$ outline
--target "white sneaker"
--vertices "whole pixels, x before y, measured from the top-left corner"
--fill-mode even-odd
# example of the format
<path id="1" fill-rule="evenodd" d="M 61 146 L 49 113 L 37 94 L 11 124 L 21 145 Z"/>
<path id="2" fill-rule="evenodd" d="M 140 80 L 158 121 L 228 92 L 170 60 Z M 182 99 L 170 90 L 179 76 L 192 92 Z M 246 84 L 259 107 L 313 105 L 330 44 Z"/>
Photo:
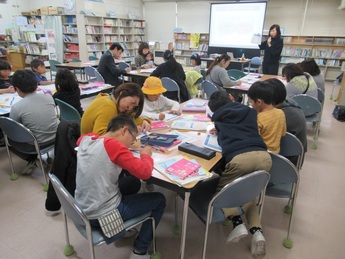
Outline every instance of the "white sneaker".
<path id="1" fill-rule="evenodd" d="M 263 235 L 260 231 L 256 231 L 253 236 L 252 240 L 251 251 L 253 258 L 262 258 L 266 255 L 265 246 L 265 239 Z"/>
<path id="2" fill-rule="evenodd" d="M 247 228 L 246 227 L 244 223 L 243 223 L 234 228 L 230 233 L 227 238 L 226 242 L 229 243 L 233 242 L 237 242 L 241 239 L 247 236 L 248 234 Z"/>
<path id="3" fill-rule="evenodd" d="M 141 255 L 136 254 L 133 252 L 132 252 L 129 258 L 130 259 L 150 259 L 150 255 L 149 254 Z"/>
<path id="4" fill-rule="evenodd" d="M 61 209 L 60 209 L 56 211 L 54 211 L 46 210 L 45 213 L 46 216 L 53 217 L 60 214 L 61 213 Z"/>

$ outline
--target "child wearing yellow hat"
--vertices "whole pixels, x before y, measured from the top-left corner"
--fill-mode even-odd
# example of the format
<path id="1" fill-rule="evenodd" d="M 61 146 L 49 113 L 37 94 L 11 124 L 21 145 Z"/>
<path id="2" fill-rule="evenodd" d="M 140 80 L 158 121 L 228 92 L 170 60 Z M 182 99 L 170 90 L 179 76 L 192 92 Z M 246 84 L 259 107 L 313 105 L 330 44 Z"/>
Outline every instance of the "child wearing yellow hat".
<path id="1" fill-rule="evenodd" d="M 179 115 L 181 114 L 180 107 L 179 103 L 164 96 L 161 94 L 167 91 L 163 86 L 161 80 L 157 77 L 151 76 L 146 79 L 142 88 L 142 92 L 145 94 L 143 111 L 141 115 L 144 118 L 149 118 L 155 120 L 164 120 L 165 116 L 164 111 L 168 111 L 171 113 Z"/>

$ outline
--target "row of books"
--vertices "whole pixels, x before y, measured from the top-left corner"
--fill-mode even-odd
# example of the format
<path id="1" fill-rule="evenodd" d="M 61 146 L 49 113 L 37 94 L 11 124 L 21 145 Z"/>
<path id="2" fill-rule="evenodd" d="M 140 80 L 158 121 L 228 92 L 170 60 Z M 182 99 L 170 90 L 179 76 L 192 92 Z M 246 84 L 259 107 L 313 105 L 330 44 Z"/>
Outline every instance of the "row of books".
<path id="1" fill-rule="evenodd" d="M 78 36 L 64 35 L 63 36 L 63 41 L 65 42 L 74 43 L 78 43 L 79 39 L 78 41 Z"/>
<path id="2" fill-rule="evenodd" d="M 25 53 L 30 54 L 43 55 L 47 54 L 47 53 L 46 49 L 42 49 L 36 44 L 26 44 L 25 47 Z"/>
<path id="3" fill-rule="evenodd" d="M 188 50 L 190 47 L 190 43 L 188 42 L 176 42 L 175 47 L 175 49 L 186 50 Z"/>
<path id="4" fill-rule="evenodd" d="M 144 29 L 140 28 L 136 28 L 135 30 L 134 28 L 134 32 L 133 30 L 134 34 L 144 34 L 144 32 L 145 34 Z"/>
<path id="5" fill-rule="evenodd" d="M 199 44 L 198 50 L 201 51 L 206 51 L 207 53 L 208 49 L 208 44 L 204 43 L 206 44 Z"/>
<path id="6" fill-rule="evenodd" d="M 76 23 L 76 17 L 72 16 L 65 16 L 65 23 L 77 24 Z"/>
<path id="7" fill-rule="evenodd" d="M 300 56 L 309 57 L 310 55 L 311 49 L 309 48 L 303 48 L 287 47 L 283 47 L 282 54 L 282 55 L 293 56 Z"/>
<path id="8" fill-rule="evenodd" d="M 133 27 L 145 27 L 145 21 L 134 21 L 133 23 Z"/>
<path id="9" fill-rule="evenodd" d="M 86 25 L 85 27 L 86 33 L 93 34 L 101 34 L 102 32 L 102 28 L 98 26 L 96 26 Z"/>
<path id="10" fill-rule="evenodd" d="M 115 35 L 105 35 L 104 38 L 105 42 L 117 42 L 118 41 L 118 37 Z"/>
<path id="11" fill-rule="evenodd" d="M 87 45 L 88 51 L 103 51 L 104 49 L 102 46 L 93 44 L 89 44 Z"/>
<path id="12" fill-rule="evenodd" d="M 68 25 L 64 25 L 63 28 L 63 33 L 78 33 L 78 28 L 76 26 Z"/>
<path id="13" fill-rule="evenodd" d="M 86 42 L 89 43 L 94 43 L 103 42 L 103 37 L 99 36 L 86 35 Z"/>
<path id="14" fill-rule="evenodd" d="M 28 55 L 26 56 L 25 57 L 25 64 L 30 64 L 32 60 L 37 59 L 39 59 L 43 61 L 48 61 L 49 57 L 48 59 L 48 56 L 40 56 Z"/>

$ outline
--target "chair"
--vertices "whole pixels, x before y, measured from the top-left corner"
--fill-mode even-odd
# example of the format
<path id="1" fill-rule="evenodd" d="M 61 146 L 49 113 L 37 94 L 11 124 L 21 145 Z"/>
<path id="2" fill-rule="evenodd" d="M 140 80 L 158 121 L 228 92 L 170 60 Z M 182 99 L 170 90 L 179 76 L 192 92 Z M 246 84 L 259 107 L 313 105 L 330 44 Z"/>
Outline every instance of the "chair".
<path id="1" fill-rule="evenodd" d="M 280 152 L 279 154 L 287 158 L 292 157 L 297 157 L 296 166 L 296 167 L 299 172 L 301 168 L 303 163 L 304 157 L 304 150 L 303 145 L 298 138 L 294 135 L 288 132 L 287 131 L 286 135 L 281 137 L 280 146 Z"/>
<path id="2" fill-rule="evenodd" d="M 205 69 L 201 69 L 200 71 L 202 76 L 203 76 L 203 80 L 207 79 L 206 78 L 206 70 Z"/>
<path id="3" fill-rule="evenodd" d="M 253 72 L 259 72 L 259 69 L 262 63 L 262 61 L 260 57 L 253 57 L 250 61 L 249 65 L 248 67 L 244 67 L 244 71 L 246 71 L 250 73 Z"/>
<path id="4" fill-rule="evenodd" d="M 95 78 L 96 76 L 96 81 L 99 82 L 105 83 L 105 81 L 103 77 L 96 68 L 94 68 Z"/>
<path id="5" fill-rule="evenodd" d="M 214 84 L 209 81 L 205 80 L 206 81 L 203 81 L 201 85 L 201 89 L 203 89 L 204 93 L 204 95 L 205 93 L 208 99 L 212 94 L 214 92 L 218 91 L 218 89 Z"/>
<path id="6" fill-rule="evenodd" d="M 319 88 L 317 89 L 318 93 L 318 98 L 317 98 L 321 104 L 321 109 L 320 120 L 321 122 L 322 115 L 324 104 L 325 96 L 323 91 Z"/>
<path id="7" fill-rule="evenodd" d="M 100 59 L 94 56 L 90 56 L 88 57 L 89 61 L 95 60 L 99 60 Z"/>
<path id="8" fill-rule="evenodd" d="M 53 76 L 55 76 L 58 70 L 58 68 L 56 66 L 57 64 L 61 64 L 61 62 L 54 60 L 49 60 L 50 70 L 50 74 L 51 80 L 53 80 Z"/>
<path id="9" fill-rule="evenodd" d="M 228 76 L 229 76 L 231 80 L 238 80 L 243 77 L 247 75 L 243 72 L 239 70 L 235 69 L 229 69 L 228 71 L 227 69 Z"/>
<path id="10" fill-rule="evenodd" d="M 54 141 L 50 144 L 43 147 L 40 147 L 34 134 L 30 130 L 20 123 L 10 118 L 0 116 L 0 128 L 2 129 L 4 136 L 7 151 L 12 173 L 10 177 L 11 180 L 18 180 L 18 175 L 14 171 L 13 163 L 11 155 L 10 148 L 11 147 L 23 153 L 28 154 L 38 154 L 41 169 L 45 180 L 45 184 L 43 186 L 43 190 L 46 191 L 48 190 L 48 183 L 47 178 L 43 164 L 42 154 L 48 154 L 49 157 L 48 152 L 54 148 Z"/>
<path id="11" fill-rule="evenodd" d="M 203 249 L 203 254 L 202 258 L 206 259 L 206 251 L 209 226 L 211 223 L 224 222 L 225 218 L 221 208 L 226 208 L 239 207 L 255 199 L 260 195 L 259 203 L 262 205 L 264 195 L 263 194 L 270 177 L 268 172 L 261 170 L 262 171 L 257 171 L 238 178 L 232 182 L 223 187 L 221 191 L 210 197 L 206 193 L 205 197 L 191 197 L 189 205 L 190 207 L 195 213 L 206 225 Z"/>
<path id="12" fill-rule="evenodd" d="M 121 70 L 125 70 L 126 68 L 130 67 L 129 64 L 128 64 L 125 62 L 119 62 L 118 64 Z M 123 84 L 124 83 L 126 79 L 128 82 L 128 80 L 127 76 L 125 79 L 124 75 L 122 75 L 118 77 L 121 81 L 122 79 Z"/>
<path id="13" fill-rule="evenodd" d="M 314 142 L 312 148 L 315 149 L 317 148 L 317 142 L 319 134 L 321 118 L 322 106 L 320 102 L 315 98 L 304 94 L 300 94 L 292 97 L 293 100 L 297 102 L 297 103 L 301 108 L 304 113 L 306 120 L 307 124 L 309 122 L 313 123 L 314 129 L 314 138 L 313 136 Z"/>
<path id="14" fill-rule="evenodd" d="M 87 77 L 87 79 L 91 82 L 92 82 L 96 81 L 95 70 L 93 67 L 85 67 L 84 72 Z"/>
<path id="15" fill-rule="evenodd" d="M 76 71 L 73 72 L 76 74 L 80 74 L 80 75 L 82 79 L 85 75 L 84 69 L 80 68 L 82 69 L 78 69 L 76 73 Z M 72 58 L 72 62 L 81 62 L 83 61 L 77 58 Z"/>
<path id="16" fill-rule="evenodd" d="M 278 154 L 270 153 L 272 160 L 272 166 L 270 172 L 270 180 L 268 185 L 266 189 L 266 196 L 274 197 L 279 198 L 289 198 L 292 202 L 291 210 L 288 228 L 287 235 L 283 242 L 284 247 L 289 248 L 293 248 L 293 242 L 290 238 L 290 234 L 292 225 L 293 213 L 297 196 L 299 181 L 299 173 L 296 167 L 286 158 Z"/>
<path id="17" fill-rule="evenodd" d="M 169 92 L 177 92 L 177 100 L 180 104 L 180 89 L 177 83 L 173 80 L 167 77 L 162 77 L 161 80 L 164 88 Z"/>
<path id="18" fill-rule="evenodd" d="M 74 249 L 69 240 L 68 226 L 67 221 L 67 217 L 71 219 L 79 232 L 83 236 L 88 240 L 90 251 L 91 258 L 95 258 L 94 246 L 104 244 L 105 240 L 102 231 L 98 228 L 91 226 L 89 220 L 86 216 L 83 211 L 73 197 L 61 183 L 59 179 L 53 174 L 49 174 L 49 178 L 63 209 L 66 241 L 66 245 L 64 249 L 64 254 L 67 256 L 74 254 Z M 129 230 L 146 221 L 147 220 L 152 220 L 153 236 L 153 254 L 156 255 L 155 238 L 155 223 L 154 218 L 150 217 L 151 212 L 149 212 L 124 222 L 125 230 Z M 123 231 L 118 234 L 118 238 L 122 237 L 126 231 Z"/>
<path id="19" fill-rule="evenodd" d="M 77 109 L 74 108 L 74 107 L 67 103 L 57 98 L 56 97 L 55 101 L 59 108 L 60 112 L 60 119 L 64 120 L 68 122 L 75 122 L 80 123 L 81 118 L 80 114 Z"/>

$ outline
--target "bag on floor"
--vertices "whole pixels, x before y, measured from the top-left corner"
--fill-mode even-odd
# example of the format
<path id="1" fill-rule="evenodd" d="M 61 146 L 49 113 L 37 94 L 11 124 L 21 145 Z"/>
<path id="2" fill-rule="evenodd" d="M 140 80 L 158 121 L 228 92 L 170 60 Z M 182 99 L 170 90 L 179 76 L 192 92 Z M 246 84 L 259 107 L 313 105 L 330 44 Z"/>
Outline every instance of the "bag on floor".
<path id="1" fill-rule="evenodd" d="M 336 105 L 334 109 L 332 114 L 334 118 L 338 120 L 339 121 L 343 121 L 341 122 L 345 121 L 345 106 L 340 105 Z"/>

